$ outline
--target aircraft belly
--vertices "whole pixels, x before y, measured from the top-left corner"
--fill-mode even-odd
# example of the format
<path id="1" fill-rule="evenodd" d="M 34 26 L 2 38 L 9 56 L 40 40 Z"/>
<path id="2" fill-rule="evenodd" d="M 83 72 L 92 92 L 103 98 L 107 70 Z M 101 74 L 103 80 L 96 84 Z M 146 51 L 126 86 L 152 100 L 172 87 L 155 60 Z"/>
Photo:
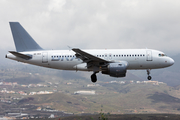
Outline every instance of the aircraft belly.
<path id="1" fill-rule="evenodd" d="M 127 63 L 129 64 L 128 65 L 127 69 L 135 69 L 139 68 L 139 63 L 136 61 L 131 61 Z"/>
<path id="2" fill-rule="evenodd" d="M 136 69 L 140 67 L 139 62 L 139 60 L 140 59 L 137 58 L 128 60 L 127 59 L 128 65 L 127 69 Z M 125 59 L 125 61 L 126 61 L 126 60 Z"/>
<path id="3" fill-rule="evenodd" d="M 160 64 L 159 66 L 158 62 L 152 61 L 146 61 L 145 59 L 141 59 L 135 58 L 137 59 L 128 61 L 129 66 L 128 67 L 127 69 L 155 69 L 160 68 Z"/>
<path id="4" fill-rule="evenodd" d="M 49 64 L 50 67 L 55 69 L 68 70 L 77 70 L 74 68 L 73 67 L 78 64 L 76 62 L 66 61 L 50 61 Z"/>

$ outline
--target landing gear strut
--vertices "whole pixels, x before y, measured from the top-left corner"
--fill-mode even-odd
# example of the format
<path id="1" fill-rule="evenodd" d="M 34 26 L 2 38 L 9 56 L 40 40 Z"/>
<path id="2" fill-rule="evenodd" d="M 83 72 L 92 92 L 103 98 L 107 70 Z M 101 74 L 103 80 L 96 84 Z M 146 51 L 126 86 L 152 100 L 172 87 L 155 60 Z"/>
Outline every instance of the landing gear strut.
<path id="1" fill-rule="evenodd" d="M 91 75 L 91 80 L 93 83 L 97 82 L 97 79 L 96 72 Z"/>
<path id="2" fill-rule="evenodd" d="M 153 78 L 150 76 L 150 69 L 147 69 L 147 73 L 148 75 L 147 79 L 150 80 Z"/>

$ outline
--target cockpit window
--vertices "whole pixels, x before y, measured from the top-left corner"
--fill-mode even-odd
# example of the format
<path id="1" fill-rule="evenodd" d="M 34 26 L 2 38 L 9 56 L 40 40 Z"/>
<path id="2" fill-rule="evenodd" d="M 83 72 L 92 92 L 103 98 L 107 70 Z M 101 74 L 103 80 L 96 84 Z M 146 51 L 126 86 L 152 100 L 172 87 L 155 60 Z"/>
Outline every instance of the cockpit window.
<path id="1" fill-rule="evenodd" d="M 168 56 L 165 54 L 159 54 L 159 57 Z"/>

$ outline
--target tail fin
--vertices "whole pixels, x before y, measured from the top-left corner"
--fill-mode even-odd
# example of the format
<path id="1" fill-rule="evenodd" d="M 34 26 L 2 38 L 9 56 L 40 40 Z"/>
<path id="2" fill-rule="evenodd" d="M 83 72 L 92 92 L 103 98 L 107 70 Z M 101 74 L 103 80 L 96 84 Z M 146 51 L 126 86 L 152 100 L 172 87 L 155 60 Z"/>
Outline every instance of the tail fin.
<path id="1" fill-rule="evenodd" d="M 19 22 L 10 22 L 10 25 L 14 41 L 16 47 L 16 51 L 18 52 L 29 51 L 38 50 L 42 50 L 42 49 L 34 40 L 27 32 L 20 24 Z"/>

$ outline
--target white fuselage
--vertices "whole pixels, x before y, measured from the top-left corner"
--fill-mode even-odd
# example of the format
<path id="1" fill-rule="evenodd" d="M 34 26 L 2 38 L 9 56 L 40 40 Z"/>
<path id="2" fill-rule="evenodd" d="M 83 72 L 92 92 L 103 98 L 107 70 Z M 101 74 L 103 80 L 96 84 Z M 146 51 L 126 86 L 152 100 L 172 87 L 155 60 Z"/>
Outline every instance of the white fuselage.
<path id="1" fill-rule="evenodd" d="M 117 62 L 126 61 L 128 64 L 127 68 L 128 70 L 133 69 L 155 69 L 162 68 L 170 66 L 175 62 L 172 58 L 166 56 L 163 52 L 155 50 L 149 49 L 106 49 L 100 49 L 98 50 L 83 50 L 86 52 L 102 59 L 109 61 L 113 61 Z M 87 68 L 87 63 L 85 63 L 80 59 L 75 57 L 75 52 L 70 50 L 44 50 L 40 51 L 33 51 L 27 52 L 29 51 L 24 52 L 20 52 L 20 53 L 30 55 L 32 55 L 32 59 L 27 60 L 17 57 L 10 53 L 6 55 L 7 58 L 22 62 L 40 66 L 57 69 L 65 70 L 69 70 L 92 71 L 92 69 L 91 68 Z M 98 69 L 101 71 L 101 68 Z"/>

